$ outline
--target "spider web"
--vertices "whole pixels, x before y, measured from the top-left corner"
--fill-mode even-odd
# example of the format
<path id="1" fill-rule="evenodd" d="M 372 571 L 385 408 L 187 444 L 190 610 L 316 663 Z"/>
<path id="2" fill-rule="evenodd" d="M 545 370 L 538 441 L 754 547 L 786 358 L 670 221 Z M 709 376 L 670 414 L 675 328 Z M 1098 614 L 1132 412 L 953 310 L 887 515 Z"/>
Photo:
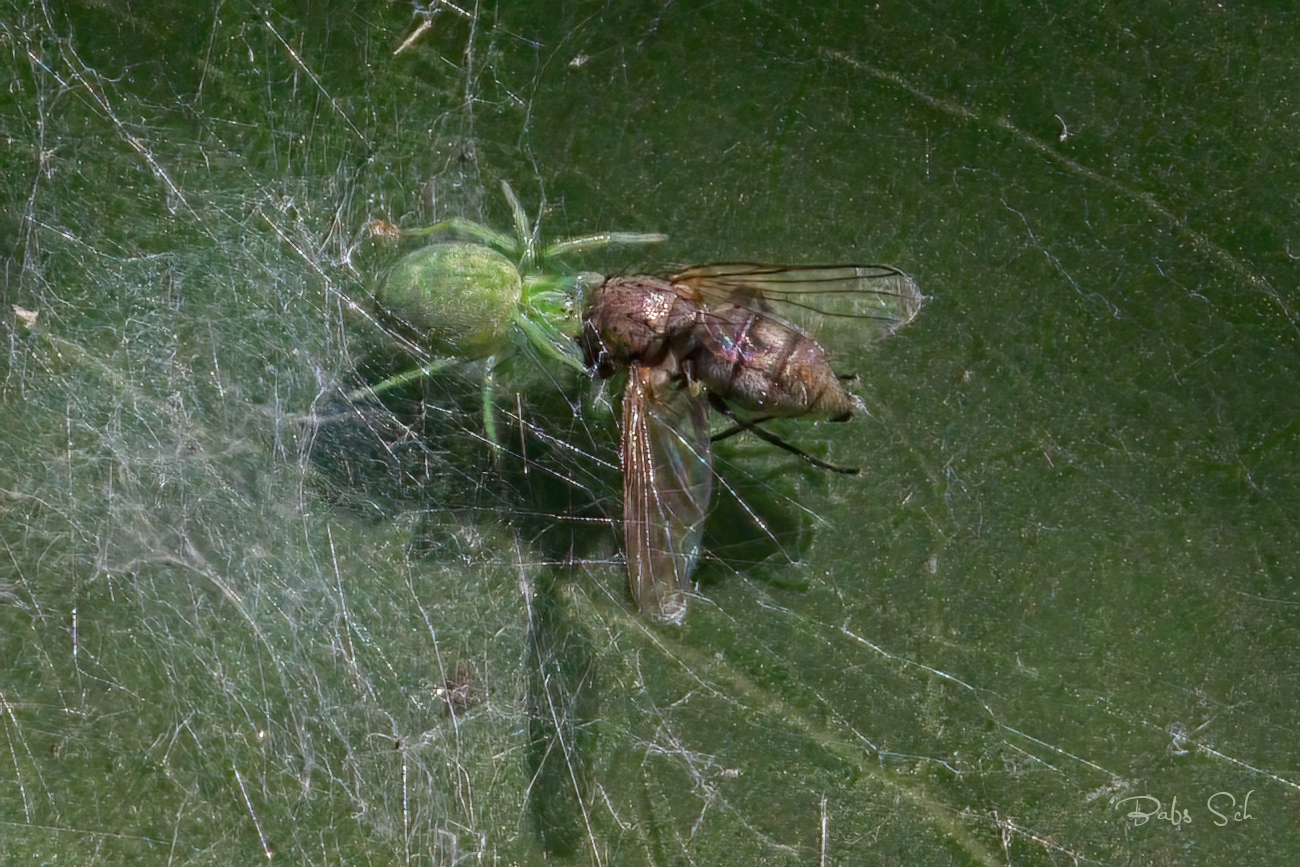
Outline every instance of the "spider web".
<path id="1" fill-rule="evenodd" d="M 4 93 L 3 360 L 0 365 L 0 861 L 301 862 L 691 864 L 1268 862 L 1296 849 L 1294 756 L 1296 419 L 1277 396 L 1294 387 L 1296 321 L 1276 243 L 1254 248 L 1205 215 L 1218 190 L 1286 188 L 1264 168 L 1218 167 L 1205 193 L 1147 177 L 1107 152 L 1138 160 L 1140 144 L 1086 138 L 1139 99 L 1045 109 L 1010 85 L 968 97 L 933 70 L 975 69 L 1007 33 L 1017 33 L 1019 81 L 1036 79 L 1042 41 L 1074 49 L 1070 26 L 933 19 L 936 31 L 969 34 L 951 54 L 931 35 L 910 58 L 878 48 L 883 19 L 848 9 L 801 16 L 773 5 L 627 8 L 218 3 L 196 14 L 190 6 L 13 6 L 0 20 L 9 81 Z M 411 363 L 389 352 L 368 295 L 398 253 L 364 231 L 375 218 L 417 228 L 454 215 L 509 230 L 501 178 L 536 208 L 549 239 L 607 230 L 667 231 L 682 262 L 877 260 L 904 266 L 936 300 L 882 347 L 834 346 L 871 412 L 848 426 L 779 423 L 772 430 L 822 457 L 864 467 L 862 479 L 832 478 L 747 436 L 717 444 L 719 480 L 696 603 L 682 629 L 658 629 L 634 613 L 621 554 L 616 396 L 521 350 L 497 371 L 501 456 L 483 439 L 480 366 L 469 365 L 372 400 L 344 396 Z M 1185 110 L 1205 153 L 1231 151 L 1216 120 L 1171 81 L 1163 108 Z M 644 251 L 599 251 L 578 264 L 610 273 L 668 269 Z M 1232 201 L 1262 238 L 1297 221 L 1277 202 Z M 1060 82 L 1111 81 L 1100 49 L 1051 67 Z M 1193 821 L 1127 819 L 1137 795 L 1178 802 Z M 1252 818 L 1218 827 L 1206 800 L 1252 792 Z M 1249 110 L 1267 117 L 1290 72 L 1267 67 Z M 1248 22 L 1221 24 L 1226 54 L 1254 31 Z M 1262 150 L 1293 154 L 1294 134 L 1282 123 Z M 1171 146 L 1142 167 L 1196 162 Z M 1213 105 L 1243 104 L 1226 86 Z"/>

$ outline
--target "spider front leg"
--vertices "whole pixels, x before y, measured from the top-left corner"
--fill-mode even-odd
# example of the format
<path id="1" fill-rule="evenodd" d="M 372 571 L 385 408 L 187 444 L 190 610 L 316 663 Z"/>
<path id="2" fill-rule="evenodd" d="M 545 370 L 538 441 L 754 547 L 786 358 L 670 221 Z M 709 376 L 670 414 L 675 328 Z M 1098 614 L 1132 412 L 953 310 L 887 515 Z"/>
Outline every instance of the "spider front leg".
<path id="1" fill-rule="evenodd" d="M 666 234 L 656 233 L 607 232 L 567 239 L 553 243 L 543 253 L 543 259 L 571 254 L 582 253 L 611 246 L 632 246 L 665 242 L 669 239 Z"/>
<path id="2" fill-rule="evenodd" d="M 426 227 L 403 230 L 402 236 L 412 238 L 425 238 L 445 233 L 458 234 L 467 237 L 503 254 L 516 254 L 520 242 L 508 236 L 466 219 L 460 218 L 449 218 Z"/>

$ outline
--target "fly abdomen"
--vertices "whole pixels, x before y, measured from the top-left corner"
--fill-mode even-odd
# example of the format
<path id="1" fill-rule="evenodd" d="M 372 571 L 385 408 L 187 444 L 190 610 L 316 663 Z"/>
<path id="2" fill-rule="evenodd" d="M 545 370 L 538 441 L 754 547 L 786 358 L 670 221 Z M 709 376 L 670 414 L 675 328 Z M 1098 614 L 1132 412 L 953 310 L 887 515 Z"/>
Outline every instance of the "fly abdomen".
<path id="1" fill-rule="evenodd" d="M 772 315 L 739 306 L 714 310 L 701 317 L 694 329 L 695 344 L 691 356 L 695 376 L 717 396 L 749 412 L 769 416 L 790 417 L 819 414 L 832 420 L 846 420 L 862 408 L 859 400 L 844 389 L 817 341 L 793 324 Z"/>

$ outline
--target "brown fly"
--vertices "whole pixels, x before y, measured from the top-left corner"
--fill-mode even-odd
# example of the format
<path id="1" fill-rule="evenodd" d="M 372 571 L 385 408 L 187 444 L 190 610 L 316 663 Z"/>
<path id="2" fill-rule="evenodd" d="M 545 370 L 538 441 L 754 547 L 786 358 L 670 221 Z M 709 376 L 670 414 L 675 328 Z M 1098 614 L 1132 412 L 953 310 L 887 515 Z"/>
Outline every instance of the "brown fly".
<path id="1" fill-rule="evenodd" d="M 845 338 L 863 342 L 882 338 L 913 319 L 924 299 L 910 278 L 896 269 L 878 266 L 778 267 L 744 264 L 725 264 L 691 268 L 665 279 L 645 276 L 610 277 L 592 291 L 585 315 L 583 345 L 589 367 L 600 378 L 625 368 L 630 376 L 623 400 L 622 456 L 624 472 L 625 544 L 633 596 L 642 612 L 656 621 L 677 624 L 684 618 L 711 494 L 712 458 L 706 407 L 710 404 L 746 429 L 821 466 L 834 469 L 756 427 L 768 418 L 812 416 L 842 422 L 863 409 L 861 401 L 844 389 L 816 335 L 846 330 Z"/>

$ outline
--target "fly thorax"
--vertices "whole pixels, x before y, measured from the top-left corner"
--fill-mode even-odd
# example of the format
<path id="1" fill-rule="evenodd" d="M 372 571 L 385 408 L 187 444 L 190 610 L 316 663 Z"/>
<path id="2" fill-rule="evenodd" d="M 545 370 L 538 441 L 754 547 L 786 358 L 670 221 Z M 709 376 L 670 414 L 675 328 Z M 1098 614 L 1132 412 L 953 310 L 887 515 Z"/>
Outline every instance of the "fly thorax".
<path id="1" fill-rule="evenodd" d="M 695 313 L 674 290 L 673 284 L 658 278 L 642 276 L 608 278 L 592 295 L 587 314 L 588 330 L 599 338 L 604 353 L 616 363 L 621 364 L 637 361 L 656 365 L 670 345 L 693 321 Z"/>

